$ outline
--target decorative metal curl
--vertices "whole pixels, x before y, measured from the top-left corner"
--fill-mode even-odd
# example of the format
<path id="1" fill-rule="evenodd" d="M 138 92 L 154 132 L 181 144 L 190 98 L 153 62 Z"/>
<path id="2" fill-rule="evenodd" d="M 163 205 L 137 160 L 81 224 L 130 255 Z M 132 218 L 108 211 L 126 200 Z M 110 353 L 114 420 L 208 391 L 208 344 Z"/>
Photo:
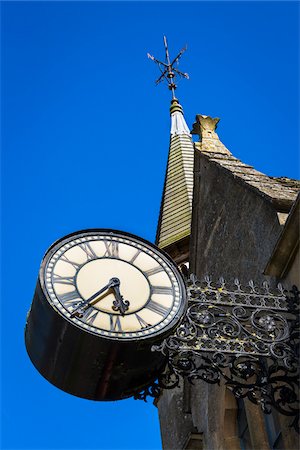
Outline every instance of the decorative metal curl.
<path id="1" fill-rule="evenodd" d="M 247 398 L 253 403 L 259 405 L 264 413 L 270 414 L 273 407 L 281 414 L 294 418 L 290 426 L 299 432 L 299 291 L 295 286 L 287 292 L 280 284 L 276 293 L 270 291 L 269 285 L 265 282 L 261 291 L 251 281 L 246 289 L 242 289 L 240 282 L 236 278 L 233 288 L 229 289 L 222 277 L 215 286 L 208 276 L 201 283 L 193 274 L 187 282 L 189 302 L 187 311 L 182 321 L 173 334 L 167 338 L 159 345 L 153 346 L 152 350 L 161 352 L 166 358 L 166 370 L 153 387 L 146 389 L 135 397 L 144 399 L 148 396 L 157 398 L 163 389 L 171 389 L 179 385 L 181 377 L 185 377 L 188 381 L 202 380 L 212 384 L 219 384 L 222 377 L 227 386 L 237 398 Z"/>
<path id="2" fill-rule="evenodd" d="M 163 389 L 172 389 L 179 386 L 180 378 L 173 370 L 165 369 L 164 371 L 158 378 L 154 383 L 134 395 L 134 399 L 138 400 L 142 400 L 146 402 L 148 397 L 151 397 L 155 399 L 159 397 Z M 166 364 L 168 368 L 168 363 L 166 363 Z"/>

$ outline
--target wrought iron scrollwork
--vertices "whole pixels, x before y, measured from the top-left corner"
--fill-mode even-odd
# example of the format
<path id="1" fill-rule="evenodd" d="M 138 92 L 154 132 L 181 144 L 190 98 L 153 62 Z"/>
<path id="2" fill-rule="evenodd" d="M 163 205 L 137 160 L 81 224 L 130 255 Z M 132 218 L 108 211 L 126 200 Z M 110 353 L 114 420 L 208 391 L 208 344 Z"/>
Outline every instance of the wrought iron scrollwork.
<path id="1" fill-rule="evenodd" d="M 277 292 L 272 292 L 266 282 L 260 291 L 251 281 L 246 289 L 242 289 L 239 281 L 235 279 L 233 288 L 227 287 L 223 278 L 214 286 L 208 276 L 201 283 L 193 274 L 187 282 L 188 294 L 188 309 L 181 323 L 172 335 L 167 338 L 158 346 L 153 346 L 153 351 L 160 351 L 166 357 L 166 370 L 153 386 L 136 395 L 136 398 L 158 397 L 162 389 L 170 389 L 179 385 L 181 377 L 186 377 L 191 383 L 195 380 L 202 380 L 213 384 L 220 383 L 221 378 L 236 397 L 247 398 L 252 402 L 260 405 L 264 413 L 269 414 L 274 407 L 279 413 L 292 417 L 291 426 L 299 432 L 299 291 L 295 286 L 288 292 L 279 284 Z"/>

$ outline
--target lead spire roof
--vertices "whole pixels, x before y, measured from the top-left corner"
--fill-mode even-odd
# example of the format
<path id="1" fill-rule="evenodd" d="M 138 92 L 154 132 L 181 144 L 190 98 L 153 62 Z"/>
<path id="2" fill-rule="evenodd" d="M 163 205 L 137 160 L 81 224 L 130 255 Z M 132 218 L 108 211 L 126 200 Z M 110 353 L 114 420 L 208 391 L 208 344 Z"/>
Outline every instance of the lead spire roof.
<path id="1" fill-rule="evenodd" d="M 186 123 L 181 106 L 176 98 L 172 98 L 170 110 L 171 116 L 171 131 L 168 160 L 167 165 L 164 188 L 162 197 L 159 220 L 157 229 L 156 244 L 161 248 L 168 249 L 168 247 L 179 242 L 189 237 L 191 225 L 193 186 L 193 174 L 194 150 L 190 132 Z"/>
<path id="2" fill-rule="evenodd" d="M 170 253 L 170 249 L 178 245 L 186 248 L 190 233 L 191 225 L 193 182 L 193 172 L 194 150 L 190 132 L 184 117 L 182 107 L 175 95 L 175 91 L 177 87 L 175 83 L 176 77 L 189 79 L 188 74 L 180 71 L 174 67 L 178 62 L 182 55 L 186 51 L 186 46 L 181 50 L 173 60 L 170 59 L 167 40 L 164 35 L 165 59 L 164 63 L 148 53 L 148 57 L 156 63 L 160 70 L 161 74 L 156 81 L 156 85 L 165 80 L 172 93 L 172 97 L 170 110 L 171 118 L 171 126 L 169 152 L 163 192 L 156 238 L 156 244 Z M 181 246 L 184 241 L 185 245 Z"/>

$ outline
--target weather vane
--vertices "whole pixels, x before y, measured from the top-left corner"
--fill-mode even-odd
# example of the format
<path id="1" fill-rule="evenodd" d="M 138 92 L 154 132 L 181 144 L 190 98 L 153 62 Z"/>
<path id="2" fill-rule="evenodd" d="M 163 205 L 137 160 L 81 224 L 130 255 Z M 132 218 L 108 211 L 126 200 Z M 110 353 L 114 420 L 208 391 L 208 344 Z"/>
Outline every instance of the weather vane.
<path id="1" fill-rule="evenodd" d="M 178 54 L 171 63 L 170 60 L 167 41 L 166 37 L 164 35 L 165 57 L 165 62 L 160 61 L 153 56 L 148 53 L 147 52 L 147 56 L 157 64 L 161 72 L 160 77 L 155 81 L 156 85 L 165 80 L 166 80 L 169 88 L 172 92 L 172 97 L 175 98 L 175 90 L 177 86 L 174 81 L 177 75 L 182 78 L 189 79 L 189 75 L 178 70 L 178 69 L 174 68 L 174 64 L 178 62 L 180 58 L 187 48 L 187 46 L 180 50 Z"/>

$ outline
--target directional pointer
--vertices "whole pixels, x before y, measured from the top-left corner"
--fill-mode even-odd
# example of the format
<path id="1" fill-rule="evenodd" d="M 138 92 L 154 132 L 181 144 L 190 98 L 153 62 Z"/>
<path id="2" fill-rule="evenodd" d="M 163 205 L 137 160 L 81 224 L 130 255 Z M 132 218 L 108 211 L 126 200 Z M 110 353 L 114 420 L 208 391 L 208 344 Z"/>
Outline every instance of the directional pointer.
<path id="1" fill-rule="evenodd" d="M 98 291 L 82 303 L 77 306 L 71 313 L 71 317 L 73 317 L 78 314 L 82 314 L 83 311 L 88 308 L 91 303 L 95 300 L 106 290 L 113 288 L 119 287 L 121 281 L 117 278 L 111 278 L 108 284 L 103 287 Z"/>
<path id="2" fill-rule="evenodd" d="M 115 294 L 116 300 L 113 301 L 113 305 L 112 308 L 114 311 L 118 311 L 120 312 L 123 317 L 128 309 L 130 304 L 131 303 L 127 300 L 124 301 L 123 297 L 120 292 L 119 285 L 118 283 L 118 285 L 114 285 L 113 288 Z"/>

